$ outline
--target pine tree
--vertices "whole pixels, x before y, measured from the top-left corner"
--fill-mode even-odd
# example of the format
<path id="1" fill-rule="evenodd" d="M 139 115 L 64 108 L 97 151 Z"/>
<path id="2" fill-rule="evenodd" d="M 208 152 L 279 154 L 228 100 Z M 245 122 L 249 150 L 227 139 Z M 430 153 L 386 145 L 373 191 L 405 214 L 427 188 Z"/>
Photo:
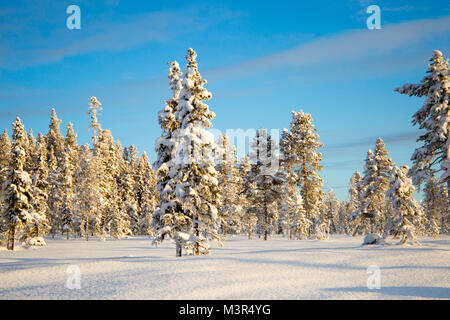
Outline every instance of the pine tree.
<path id="1" fill-rule="evenodd" d="M 417 139 L 418 143 L 422 141 L 423 145 L 415 150 L 411 158 L 413 165 L 411 169 L 411 174 L 413 178 L 413 183 L 420 189 L 421 184 L 426 181 L 431 177 L 440 169 L 435 167 L 440 163 L 443 170 L 450 167 L 450 140 L 449 136 L 450 128 L 450 109 L 449 105 L 450 95 L 450 68 L 448 60 L 444 60 L 442 53 L 438 50 L 434 50 L 427 72 L 427 75 L 422 79 L 420 84 L 406 84 L 394 91 L 411 96 L 426 97 L 425 103 L 413 116 L 413 125 L 419 125 L 420 129 L 427 131 Z M 447 181 L 447 190 L 450 190 L 450 179 L 446 179 L 450 171 L 443 172 L 442 181 Z M 448 201 L 450 208 L 450 195 Z"/>
<path id="2" fill-rule="evenodd" d="M 40 237 L 46 235 L 50 228 L 49 222 L 47 218 L 48 206 L 47 202 L 48 200 L 48 172 L 46 144 L 44 136 L 39 132 L 36 145 L 31 157 L 32 161 L 31 160 L 32 168 L 31 170 L 32 180 L 33 202 L 32 203 L 33 211 L 36 216 L 33 223 L 29 225 L 28 233 L 30 237 Z"/>
<path id="3" fill-rule="evenodd" d="M 324 194 L 322 190 L 323 183 L 322 179 L 318 173 L 322 168 L 320 162 L 322 159 L 322 154 L 317 150 L 323 146 L 319 141 L 319 136 L 316 132 L 311 115 L 302 111 L 298 112 L 292 111 L 292 119 L 289 130 L 284 130 L 281 148 L 284 161 L 291 164 L 292 169 L 298 176 L 297 184 L 300 189 L 307 220 L 313 221 L 318 218 L 323 200 Z M 313 224 L 308 229 L 308 238 L 311 238 L 311 231 Z"/>
<path id="4" fill-rule="evenodd" d="M 60 170 L 64 149 L 64 139 L 60 131 L 61 120 L 57 116 L 55 109 L 52 109 L 50 122 L 49 126 L 49 130 L 45 137 L 46 141 L 48 171 L 48 182 L 49 186 L 48 191 L 48 211 L 47 215 L 50 224 L 52 237 L 60 230 L 61 224 L 61 217 L 59 214 L 61 209 L 62 201 L 61 195 L 64 191 L 60 189 L 59 182 L 58 171 Z"/>
<path id="5" fill-rule="evenodd" d="M 166 233 L 174 237 L 176 230 L 170 228 L 175 225 L 175 221 L 177 221 L 178 227 L 181 231 L 181 219 L 187 223 L 182 212 L 181 204 L 176 197 L 174 180 L 168 175 L 174 164 L 174 160 L 176 156 L 176 142 L 173 138 L 174 133 L 179 127 L 179 123 L 175 118 L 175 114 L 177 110 L 179 101 L 179 97 L 182 82 L 180 78 L 181 74 L 178 63 L 175 61 L 170 64 L 168 79 L 173 95 L 171 99 L 165 101 L 165 106 L 158 114 L 158 121 L 163 131 L 161 135 L 155 142 L 155 150 L 157 153 L 157 159 L 153 166 L 157 177 L 157 191 L 159 195 L 159 205 L 152 218 L 152 227 L 156 232 L 155 243 L 164 239 Z M 181 241 L 178 241 L 179 245 L 177 254 L 181 255 Z"/>
<path id="6" fill-rule="evenodd" d="M 144 152 L 141 156 L 137 158 L 136 165 L 135 194 L 137 209 L 139 220 L 138 226 L 139 228 L 139 234 L 152 234 L 154 233 L 151 227 L 151 223 L 156 206 L 157 201 L 156 182 L 156 176 L 149 162 L 146 152 Z"/>
<path id="7" fill-rule="evenodd" d="M 48 161 L 52 161 L 54 160 L 49 156 L 53 149 L 54 156 L 56 157 L 55 162 L 55 171 L 57 168 L 59 163 L 62 159 L 62 155 L 64 151 L 64 139 L 60 132 L 60 128 L 61 120 L 57 116 L 55 109 L 52 109 L 51 113 L 51 117 L 49 126 L 49 130 L 46 136 L 45 136 L 47 144 L 47 148 L 48 156 L 47 154 Z M 49 162 L 49 168 L 52 167 Z"/>
<path id="8" fill-rule="evenodd" d="M 225 236 L 230 229 L 235 234 L 239 232 L 241 228 L 241 223 L 243 212 L 243 210 L 239 202 L 240 200 L 240 185 L 242 182 L 238 171 L 236 151 L 235 147 L 230 147 L 228 137 L 224 134 L 222 134 L 217 144 L 219 152 L 216 152 L 216 156 L 218 160 L 216 167 L 218 174 L 218 183 L 222 195 L 227 195 L 223 197 L 222 205 L 219 211 L 219 215 L 221 219 L 222 231 Z"/>
<path id="9" fill-rule="evenodd" d="M 268 240 L 269 229 L 272 224 L 278 219 L 278 209 L 277 202 L 282 199 L 284 181 L 283 176 L 279 168 L 279 162 L 278 143 L 267 132 L 265 128 L 260 128 L 257 132 L 250 146 L 251 150 L 249 157 L 252 163 L 251 173 L 253 182 L 252 186 L 253 190 L 249 190 L 253 200 L 251 204 L 252 209 L 258 218 L 257 227 L 258 233 L 264 235 L 264 240 Z"/>
<path id="10" fill-rule="evenodd" d="M 11 144 L 7 131 L 6 127 L 3 133 L 0 137 L 0 186 L 2 186 L 5 180 L 8 173 L 10 164 Z M 1 200 L 0 202 L 0 208 L 1 206 Z"/>
<path id="11" fill-rule="evenodd" d="M 122 212 L 126 213 L 127 217 L 123 219 L 125 219 L 130 230 L 131 234 L 137 234 L 139 231 L 139 220 L 135 196 L 135 170 L 134 166 L 136 161 L 136 154 L 134 154 L 133 148 L 124 148 L 122 157 L 123 159 L 119 164 L 120 177 L 119 192 L 121 196 L 122 203 L 121 208 Z"/>
<path id="12" fill-rule="evenodd" d="M 356 222 L 356 228 L 353 234 L 355 235 L 362 224 L 365 233 L 381 233 L 384 227 L 385 215 L 387 211 L 385 198 L 386 192 L 389 187 L 389 175 L 393 165 L 392 159 L 388 158 L 388 153 L 382 139 L 378 137 L 375 148 L 375 154 L 370 149 L 367 154 L 364 170 L 364 178 L 359 182 L 362 193 L 360 197 L 360 205 L 358 209 L 352 213 L 352 217 Z"/>
<path id="13" fill-rule="evenodd" d="M 69 235 L 74 229 L 73 222 L 74 224 L 74 211 L 73 207 L 74 195 L 73 174 L 75 169 L 72 164 L 71 159 L 71 151 L 67 147 L 63 155 L 63 159 L 60 167 L 58 172 L 58 176 L 59 186 L 61 189 L 61 195 L 62 201 L 59 214 L 61 218 L 61 231 L 66 234 L 67 239 L 69 239 Z"/>
<path id="14" fill-rule="evenodd" d="M 257 219 L 256 212 L 251 205 L 251 204 L 256 202 L 255 194 L 256 186 L 255 180 L 252 173 L 249 157 L 246 155 L 242 157 L 240 162 L 239 171 L 242 181 L 241 187 L 239 193 L 242 197 L 241 198 L 241 204 L 244 209 L 243 216 L 243 223 L 247 231 L 249 240 L 253 239 L 253 235 L 255 226 Z"/>
<path id="15" fill-rule="evenodd" d="M 399 168 L 396 166 L 391 170 L 390 183 L 390 187 L 385 196 L 391 201 L 393 209 L 392 216 L 389 216 L 385 228 L 383 237 L 385 238 L 392 233 L 395 237 L 400 236 L 402 245 L 408 242 L 418 243 L 416 236 L 417 229 L 420 229 L 426 221 L 422 208 L 417 202 L 412 195 L 415 189 L 412 183 L 411 178 L 407 177 L 408 166 L 403 166 Z"/>
<path id="16" fill-rule="evenodd" d="M 6 248 L 9 250 L 14 250 L 14 245 L 16 232 L 22 228 L 26 228 L 29 224 L 33 222 L 32 208 L 31 204 L 33 200 L 31 186 L 32 182 L 28 174 L 24 169 L 27 157 L 25 151 L 27 144 L 27 137 L 23 126 L 18 116 L 13 124 L 11 162 L 10 169 L 2 186 L 1 195 L 3 206 L 1 213 L 1 221 L 3 221 L 4 227 L 7 231 L 7 239 Z"/>
<path id="17" fill-rule="evenodd" d="M 99 225 L 95 223 L 99 216 L 102 203 L 100 192 L 99 179 L 95 178 L 98 173 L 98 164 L 95 157 L 91 154 L 90 149 L 87 143 L 80 148 L 80 163 L 76 175 L 79 177 L 77 185 L 75 187 L 75 200 L 76 216 L 79 221 L 79 227 L 87 242 L 89 239 L 89 235 L 96 233 L 95 227 Z"/>
<path id="18" fill-rule="evenodd" d="M 216 116 L 203 101 L 211 99 L 211 93 L 203 87 L 207 80 L 202 79 L 198 70 L 195 50 L 189 49 L 186 58 L 188 62 L 183 79 L 178 106 L 175 117 L 180 126 L 174 133 L 174 138 L 176 142 L 177 154 L 174 165 L 168 174 L 176 181 L 176 196 L 182 205 L 183 212 L 181 220 L 177 215 L 173 219 L 175 230 L 179 229 L 180 221 L 183 228 L 178 231 L 191 233 L 190 240 L 193 244 L 194 255 L 209 253 L 209 248 L 205 240 L 210 237 L 215 240 L 221 241 L 217 232 L 219 225 L 218 208 L 220 204 L 220 198 L 216 171 L 214 167 L 214 160 L 212 154 L 215 148 L 214 136 L 205 129 L 212 127 L 211 120 Z M 177 256 L 180 247 L 177 243 Z M 186 222 L 190 229 L 185 229 Z"/>
<path id="19" fill-rule="evenodd" d="M 98 122 L 97 115 L 98 111 L 102 110 L 101 104 L 99 100 L 94 96 L 93 95 L 90 99 L 89 107 L 89 111 L 86 113 L 91 116 L 91 119 L 90 126 L 93 130 L 93 136 L 92 140 L 94 144 L 95 143 L 97 135 L 97 133 L 101 130 L 101 126 Z"/>
<path id="20" fill-rule="evenodd" d="M 425 185 L 424 192 L 423 206 L 427 220 L 429 221 L 428 232 L 432 237 L 436 238 L 439 233 L 441 233 L 441 227 L 445 233 L 446 229 L 445 223 L 446 219 L 446 210 L 448 209 L 447 196 L 447 192 L 445 186 L 439 183 L 435 177 L 431 177 Z"/>
<path id="21" fill-rule="evenodd" d="M 326 218 L 327 221 L 329 221 L 330 227 L 330 233 L 334 234 L 338 233 L 338 225 L 339 215 L 340 205 L 339 201 L 336 197 L 332 189 L 330 188 L 328 192 L 326 194 L 324 204 L 324 214 Z"/>

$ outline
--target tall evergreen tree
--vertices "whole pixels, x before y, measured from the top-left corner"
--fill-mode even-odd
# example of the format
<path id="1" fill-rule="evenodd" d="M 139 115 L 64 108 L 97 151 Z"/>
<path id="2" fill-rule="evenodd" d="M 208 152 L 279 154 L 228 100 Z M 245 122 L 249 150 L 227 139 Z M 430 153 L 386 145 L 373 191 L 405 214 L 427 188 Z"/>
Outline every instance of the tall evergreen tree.
<path id="1" fill-rule="evenodd" d="M 278 218 L 278 201 L 283 197 L 283 190 L 284 180 L 279 167 L 279 162 L 278 143 L 267 132 L 265 128 L 259 128 L 250 146 L 251 150 L 249 157 L 252 163 L 251 173 L 253 185 L 251 183 L 252 190 L 248 190 L 252 198 L 251 209 L 255 212 L 258 219 L 257 226 L 259 234 L 264 236 L 264 240 L 268 240 L 269 229 Z"/>
<path id="2" fill-rule="evenodd" d="M 185 221 L 191 230 L 185 229 L 179 231 L 191 233 L 190 240 L 193 244 L 194 255 L 205 254 L 209 252 L 209 248 L 206 242 L 207 237 L 220 241 L 217 231 L 219 226 L 218 207 L 221 205 L 217 177 L 212 153 L 215 149 L 214 136 L 206 129 L 212 126 L 211 121 L 216 116 L 203 101 L 211 99 L 211 93 L 204 88 L 206 80 L 202 79 L 198 70 L 195 51 L 188 48 L 186 71 L 183 78 L 179 101 L 175 117 L 180 126 L 174 133 L 177 150 L 177 156 L 169 174 L 176 182 L 176 196 L 182 205 L 184 216 L 181 220 L 181 224 L 185 227 Z M 180 225 L 178 215 L 173 221 L 176 229 Z"/>
<path id="3" fill-rule="evenodd" d="M 46 235 L 50 228 L 49 222 L 47 218 L 48 206 L 47 202 L 48 200 L 48 173 L 47 154 L 45 137 L 39 132 L 35 148 L 31 157 L 32 171 L 31 171 L 33 198 L 32 206 L 34 212 L 37 217 L 32 224 L 29 225 L 28 233 L 33 237 L 40 237 Z"/>
<path id="4" fill-rule="evenodd" d="M 26 228 L 29 224 L 33 222 L 32 208 L 31 204 L 33 200 L 32 191 L 31 187 L 32 183 L 28 173 L 24 169 L 27 157 L 24 150 L 27 146 L 27 137 L 23 126 L 18 116 L 13 124 L 11 162 L 10 169 L 2 186 L 1 195 L 3 206 L 0 219 L 3 223 L 2 224 L 7 231 L 7 239 L 6 248 L 9 250 L 14 250 L 16 231 L 22 228 Z"/>
<path id="5" fill-rule="evenodd" d="M 450 68 L 448 60 L 444 60 L 442 53 L 438 50 L 434 50 L 429 65 L 426 76 L 422 79 L 420 84 L 406 84 L 394 91 L 411 96 L 426 97 L 424 104 L 413 116 L 413 125 L 419 125 L 419 129 L 424 129 L 425 133 L 419 137 L 417 141 L 424 144 L 415 150 L 411 158 L 413 164 L 411 171 L 413 182 L 418 188 L 439 170 L 438 164 L 441 164 L 441 169 L 448 168 L 450 171 L 450 108 L 449 104 L 450 96 Z M 450 179 L 445 179 L 447 182 L 447 190 L 450 190 Z M 449 173 L 444 172 L 443 178 L 447 177 Z M 448 199 L 450 206 L 450 195 Z"/>
<path id="6" fill-rule="evenodd" d="M 323 146 L 319 140 L 319 136 L 316 132 L 311 115 L 303 112 L 291 111 L 292 118 L 289 131 L 284 130 L 281 146 L 284 162 L 290 163 L 290 167 L 298 176 L 297 184 L 300 189 L 303 202 L 303 206 L 306 214 L 306 219 L 313 221 L 318 218 L 324 195 L 322 189 L 323 183 L 322 179 L 318 173 L 322 168 L 320 162 L 322 159 L 322 154 L 317 150 Z M 312 224 L 308 231 L 308 238 L 311 237 Z"/>
<path id="7" fill-rule="evenodd" d="M 187 221 L 182 213 L 181 204 L 176 197 L 174 180 L 168 175 L 173 166 L 176 155 L 176 144 L 173 137 L 174 133 L 179 127 L 179 123 L 175 117 L 178 106 L 182 82 L 180 78 L 182 74 L 178 63 L 175 61 L 170 64 L 168 79 L 173 95 L 171 99 L 165 101 L 165 106 L 158 114 L 158 119 L 160 126 L 163 131 L 160 137 L 156 140 L 155 147 L 157 154 L 157 159 L 153 166 L 157 177 L 157 191 L 159 195 L 159 205 L 153 216 L 152 223 L 152 227 L 156 232 L 155 242 L 162 241 L 167 233 L 173 237 L 176 236 L 177 229 L 185 229 L 180 226 L 181 220 L 185 221 L 187 226 Z M 181 240 L 178 241 L 177 254 L 181 254 Z M 175 221 L 177 221 L 178 226 L 175 226 Z M 172 230 L 171 226 L 175 227 Z"/>

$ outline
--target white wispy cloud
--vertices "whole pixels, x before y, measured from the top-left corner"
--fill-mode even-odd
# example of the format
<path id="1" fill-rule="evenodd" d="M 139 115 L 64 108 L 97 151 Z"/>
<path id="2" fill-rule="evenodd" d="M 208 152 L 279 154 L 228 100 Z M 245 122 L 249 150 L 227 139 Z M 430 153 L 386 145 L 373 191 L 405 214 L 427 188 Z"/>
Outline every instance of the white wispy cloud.
<path id="1" fill-rule="evenodd" d="M 285 51 L 249 60 L 244 62 L 210 71 L 210 77 L 220 78 L 225 77 L 243 77 L 250 74 L 270 72 L 298 74 L 304 71 L 321 74 L 331 68 L 346 64 L 356 69 L 362 64 L 366 72 L 372 59 L 375 64 L 384 65 L 384 69 L 389 70 L 393 67 L 401 69 L 405 67 L 415 67 L 411 62 L 419 63 L 418 54 L 423 54 L 423 50 L 428 47 L 431 42 L 436 39 L 448 46 L 450 33 L 450 15 L 435 19 L 425 19 L 386 25 L 380 30 L 357 29 L 322 37 Z M 398 59 L 399 55 L 408 58 Z"/>
<path id="2" fill-rule="evenodd" d="M 55 10 L 50 4 L 38 6 L 34 1 L 21 10 L 16 7 L 0 7 L 0 68 L 11 69 L 19 69 L 30 66 L 35 66 L 58 61 L 66 57 L 70 57 L 97 51 L 110 51 L 114 52 L 128 50 L 150 42 L 167 42 L 188 33 L 205 31 L 211 26 L 225 20 L 233 19 L 240 16 L 239 12 L 232 11 L 224 7 L 205 6 L 181 8 L 177 10 L 139 13 L 140 14 L 121 14 L 116 20 L 113 15 L 98 14 L 98 18 L 92 19 L 92 12 L 98 12 L 94 9 L 85 9 L 86 5 L 81 7 L 81 30 L 67 30 L 65 23 L 66 17 L 64 7 L 60 5 L 55 19 Z M 118 5 L 118 1 L 110 3 L 113 7 Z M 49 12 L 45 13 L 48 5 Z"/>

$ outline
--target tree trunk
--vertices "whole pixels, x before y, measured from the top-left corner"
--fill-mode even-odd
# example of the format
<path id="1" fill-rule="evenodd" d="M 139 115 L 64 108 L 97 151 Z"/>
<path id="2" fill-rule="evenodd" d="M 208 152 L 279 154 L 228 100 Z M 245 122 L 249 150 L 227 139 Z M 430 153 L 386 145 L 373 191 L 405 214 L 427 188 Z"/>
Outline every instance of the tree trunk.
<path id="1" fill-rule="evenodd" d="M 86 227 L 85 231 L 86 237 L 86 241 L 88 241 L 89 237 L 89 217 L 87 214 L 86 221 Z"/>
<path id="2" fill-rule="evenodd" d="M 200 255 L 199 242 L 198 240 L 199 236 L 198 224 L 199 223 L 195 222 L 194 227 L 194 233 L 197 239 L 196 238 L 195 247 L 195 255 Z M 194 218 L 194 222 L 196 219 L 197 218 Z"/>
<path id="3" fill-rule="evenodd" d="M 15 234 L 15 232 L 16 226 L 14 225 L 10 227 L 8 231 L 7 249 L 8 250 L 14 250 L 14 244 L 15 238 L 14 240 Z"/>
<path id="4" fill-rule="evenodd" d="M 252 231 L 252 227 L 250 223 L 248 223 L 249 233 L 249 240 L 252 240 L 253 236 Z"/>
<path id="5" fill-rule="evenodd" d="M 180 240 L 177 240 L 176 243 L 176 257 L 181 257 L 182 255 L 182 248 Z"/>

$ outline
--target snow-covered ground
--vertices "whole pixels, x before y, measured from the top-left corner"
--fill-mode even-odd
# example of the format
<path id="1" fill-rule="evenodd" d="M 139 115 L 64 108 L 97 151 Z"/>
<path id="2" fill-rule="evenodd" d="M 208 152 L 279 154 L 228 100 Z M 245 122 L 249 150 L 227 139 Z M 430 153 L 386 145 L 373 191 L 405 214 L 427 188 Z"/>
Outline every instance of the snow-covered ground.
<path id="1" fill-rule="evenodd" d="M 228 238 L 221 249 L 215 246 L 211 255 L 197 257 L 191 256 L 176 258 L 173 244 L 169 241 L 158 247 L 152 246 L 149 237 L 136 237 L 119 241 L 109 240 L 102 242 L 95 238 L 87 242 L 82 240 L 46 239 L 47 247 L 25 249 L 17 246 L 18 251 L 10 252 L 1 249 L 0 254 L 0 299 L 253 299 L 450 299 L 450 236 L 440 236 L 435 240 L 428 238 L 421 238 L 422 247 L 405 247 L 396 245 L 380 246 L 361 246 L 363 237 L 334 236 L 328 241 L 309 240 L 305 241 L 292 241 L 279 237 L 265 241 L 258 239 L 250 241 L 241 236 Z M 367 268 L 374 265 L 380 268 L 380 289 L 368 289 L 367 281 L 370 276 L 373 281 L 377 273 L 367 273 Z M 75 283 L 77 266 L 80 271 L 80 289 L 68 289 L 66 285 Z"/>

